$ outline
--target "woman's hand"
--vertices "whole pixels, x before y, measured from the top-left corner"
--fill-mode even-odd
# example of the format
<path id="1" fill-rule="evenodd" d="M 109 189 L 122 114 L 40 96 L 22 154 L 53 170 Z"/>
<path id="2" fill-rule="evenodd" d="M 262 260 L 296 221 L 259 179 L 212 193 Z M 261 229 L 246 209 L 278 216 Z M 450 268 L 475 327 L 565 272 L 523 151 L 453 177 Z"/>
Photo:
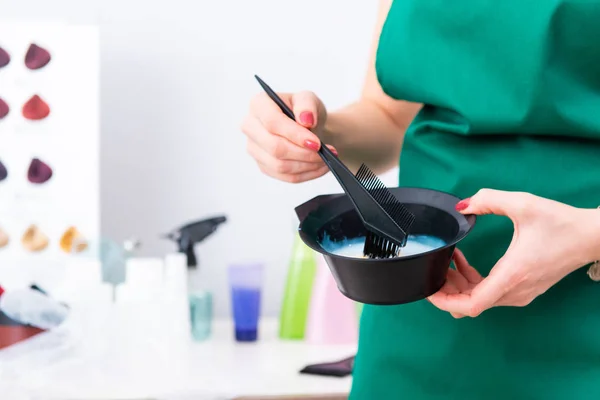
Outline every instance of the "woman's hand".
<path id="1" fill-rule="evenodd" d="M 511 219 L 514 225 L 514 233 L 512 241 L 504 256 L 497 262 L 487 277 L 483 278 L 468 262 L 462 253 L 457 248 L 453 257 L 456 270 L 450 269 L 446 283 L 440 291 L 428 298 L 432 304 L 456 317 L 470 316 L 475 317 L 490 308 L 500 306 L 526 306 L 570 273 L 596 260 L 600 246 L 600 210 L 577 208 L 526 193 L 483 189 L 470 199 L 466 199 L 458 203 L 456 209 L 465 214 L 493 214 L 506 216 Z"/>
<path id="2" fill-rule="evenodd" d="M 328 172 L 328 168 L 317 153 L 320 148 L 321 143 L 317 135 L 324 125 L 327 115 L 324 105 L 317 96 L 310 92 L 302 92 L 293 94 L 278 94 L 293 111 L 297 122 L 290 120 L 265 93 L 260 93 L 252 100 L 249 113 L 243 122 L 242 130 L 247 137 L 247 151 L 256 161 L 262 172 L 274 178 L 291 183 L 299 183 L 317 178 Z M 328 146 L 336 155 L 337 151 L 333 147 Z"/>

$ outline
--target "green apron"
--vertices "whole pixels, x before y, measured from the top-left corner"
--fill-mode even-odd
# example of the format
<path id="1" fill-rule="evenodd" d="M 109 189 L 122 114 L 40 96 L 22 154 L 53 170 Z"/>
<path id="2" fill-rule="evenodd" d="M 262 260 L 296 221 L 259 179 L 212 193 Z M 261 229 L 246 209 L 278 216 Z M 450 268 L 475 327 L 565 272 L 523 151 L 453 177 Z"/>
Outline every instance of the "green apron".
<path id="1" fill-rule="evenodd" d="M 379 81 L 387 95 L 425 104 L 406 134 L 400 162 L 400 185 L 433 188 L 467 198 L 482 188 L 525 191 L 580 207 L 594 208 L 600 205 L 600 1 L 584 0 L 398 0 L 393 3 L 380 38 L 376 66 Z M 525 308 L 505 307 L 490 309 L 477 318 L 455 319 L 424 301 L 398 306 L 364 306 L 361 329 L 351 400 L 441 399 L 482 400 L 493 399 L 600 399 L 600 284 L 589 279 L 584 268 L 573 273 Z M 485 276 L 510 244 L 513 228 L 508 218 L 496 216 L 480 216 L 474 230 L 459 246 L 472 264 Z"/>

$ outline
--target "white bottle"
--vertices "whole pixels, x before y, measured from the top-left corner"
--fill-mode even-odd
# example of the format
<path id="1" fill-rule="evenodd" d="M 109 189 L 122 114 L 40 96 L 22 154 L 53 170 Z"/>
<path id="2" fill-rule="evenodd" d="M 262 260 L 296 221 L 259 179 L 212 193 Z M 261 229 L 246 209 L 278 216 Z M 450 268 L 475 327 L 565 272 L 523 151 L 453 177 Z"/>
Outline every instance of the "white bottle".
<path id="1" fill-rule="evenodd" d="M 54 328 L 62 324 L 68 316 L 69 311 L 67 307 L 54 299 L 31 288 L 8 291 L 5 292 L 0 286 L 0 310 L 12 319 L 18 322 L 46 330 Z"/>

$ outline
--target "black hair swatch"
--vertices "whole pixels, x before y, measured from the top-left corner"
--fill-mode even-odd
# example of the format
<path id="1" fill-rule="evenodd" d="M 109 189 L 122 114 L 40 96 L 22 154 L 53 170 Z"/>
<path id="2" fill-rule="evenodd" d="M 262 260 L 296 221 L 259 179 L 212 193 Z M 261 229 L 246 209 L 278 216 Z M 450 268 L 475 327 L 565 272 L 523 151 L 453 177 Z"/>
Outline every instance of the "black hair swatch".
<path id="1" fill-rule="evenodd" d="M 6 167 L 0 160 L 0 181 L 1 181 L 5 180 L 8 176 L 8 172 Z"/>

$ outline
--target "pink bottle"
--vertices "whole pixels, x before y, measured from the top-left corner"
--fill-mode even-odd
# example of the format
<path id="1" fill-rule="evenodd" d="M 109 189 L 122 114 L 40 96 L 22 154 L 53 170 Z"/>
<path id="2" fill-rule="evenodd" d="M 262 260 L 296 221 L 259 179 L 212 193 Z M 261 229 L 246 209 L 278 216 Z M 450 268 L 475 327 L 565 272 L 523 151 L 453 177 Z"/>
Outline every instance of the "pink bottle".
<path id="1" fill-rule="evenodd" d="M 355 303 L 343 295 L 339 290 L 323 256 L 317 254 L 317 269 L 312 292 L 305 338 L 307 342 L 315 344 L 356 344 L 358 337 L 358 323 Z"/>

